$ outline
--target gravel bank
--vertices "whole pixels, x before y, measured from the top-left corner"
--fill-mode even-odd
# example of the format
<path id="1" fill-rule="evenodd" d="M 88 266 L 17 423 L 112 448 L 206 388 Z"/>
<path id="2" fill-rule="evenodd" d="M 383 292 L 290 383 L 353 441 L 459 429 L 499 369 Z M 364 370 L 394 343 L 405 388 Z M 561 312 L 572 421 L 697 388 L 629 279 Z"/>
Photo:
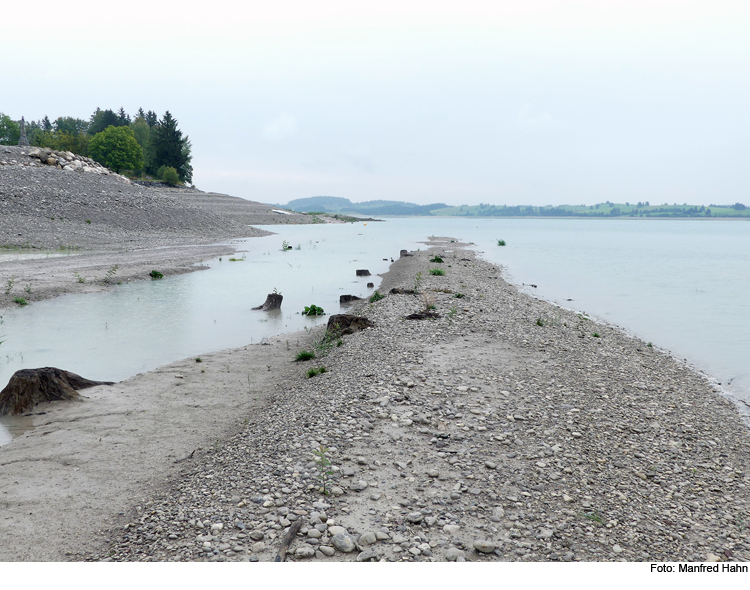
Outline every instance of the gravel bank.
<path id="1" fill-rule="evenodd" d="M 289 550 L 289 560 L 384 561 L 689 561 L 750 559 L 748 534 L 750 434 L 730 402 L 720 396 L 708 380 L 645 343 L 608 326 L 525 295 L 502 279 L 501 270 L 446 240 L 437 240 L 429 252 L 418 252 L 394 262 L 380 290 L 417 287 L 424 295 L 390 294 L 376 303 L 362 303 L 356 310 L 376 323 L 375 327 L 347 337 L 326 356 L 303 364 L 291 362 L 296 351 L 277 338 L 269 348 L 292 374 L 281 387 L 266 390 L 266 399 L 232 435 L 184 464 L 175 480 L 150 499 L 123 512 L 115 526 L 104 529 L 100 551 L 73 550 L 72 559 L 160 561 L 272 561 L 285 531 L 298 519 L 303 523 Z M 330 495 L 320 493 L 321 475 L 314 451 L 322 446 L 332 466 L 326 482 Z M 438 319 L 402 320 L 434 303 Z M 324 366 L 328 371 L 309 379 L 304 375 L 309 368 Z M 443 264 L 428 262 L 435 253 L 443 254 Z M 428 269 L 443 268 L 446 276 L 431 276 Z"/>
<path id="2" fill-rule="evenodd" d="M 32 302 L 63 294 L 107 290 L 113 283 L 148 279 L 149 271 L 156 270 L 168 275 L 201 269 L 192 265 L 204 259 L 232 253 L 236 250 L 227 243 L 230 239 L 267 235 L 271 233 L 251 226 L 264 224 L 312 223 L 308 215 L 274 213 L 270 206 L 230 196 L 179 188 L 150 188 L 137 185 L 118 175 L 60 169 L 40 163 L 21 148 L 2 146 L 0 150 L 0 254 L 50 252 L 66 256 L 14 261 L 0 261 L 0 308 L 11 305 L 18 296 Z M 115 276 L 106 275 L 116 265 Z"/>

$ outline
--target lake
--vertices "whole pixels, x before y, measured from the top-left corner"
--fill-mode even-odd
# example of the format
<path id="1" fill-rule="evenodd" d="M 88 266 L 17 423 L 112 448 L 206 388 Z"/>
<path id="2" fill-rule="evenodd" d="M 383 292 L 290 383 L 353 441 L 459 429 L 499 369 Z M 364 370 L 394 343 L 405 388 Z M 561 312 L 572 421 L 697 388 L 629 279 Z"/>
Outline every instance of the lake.
<path id="1" fill-rule="evenodd" d="M 426 248 L 421 242 L 431 235 L 451 236 L 473 244 L 482 257 L 507 267 L 506 277 L 532 293 L 566 307 L 598 316 L 666 349 L 716 377 L 734 396 L 750 401 L 750 222 L 715 220 L 410 218 L 388 218 L 384 221 L 341 225 L 267 226 L 278 235 L 242 240 L 234 263 L 226 257 L 206 262 L 211 270 L 118 286 L 112 292 L 93 295 L 71 295 L 5 311 L 0 328 L 0 386 L 19 368 L 57 366 L 96 380 L 120 380 L 182 358 L 258 342 L 264 337 L 293 332 L 327 321 L 325 316 L 309 318 L 298 313 L 311 304 L 323 307 L 327 314 L 338 313 L 340 294 L 369 295 L 368 282 L 380 283 L 377 274 L 385 272 L 402 249 Z M 250 311 L 275 289 L 284 296 L 281 313 Z M 7 418 L 0 420 L 0 443 L 8 441 Z M 374 276 L 357 278 L 356 269 L 368 269 Z M 294 249 L 282 251 L 282 241 L 287 241 Z M 501 238 L 507 246 L 496 245 Z"/>

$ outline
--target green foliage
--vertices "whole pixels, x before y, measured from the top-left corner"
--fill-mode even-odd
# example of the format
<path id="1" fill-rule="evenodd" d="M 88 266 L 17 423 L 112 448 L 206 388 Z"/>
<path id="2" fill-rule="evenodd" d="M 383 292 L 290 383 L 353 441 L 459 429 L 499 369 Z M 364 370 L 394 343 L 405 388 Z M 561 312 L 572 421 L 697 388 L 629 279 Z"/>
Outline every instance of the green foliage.
<path id="1" fill-rule="evenodd" d="M 15 299 L 14 297 L 14 302 L 18 304 L 19 306 L 23 306 L 28 305 L 29 302 L 27 300 L 22 297 L 16 297 Z"/>
<path id="2" fill-rule="evenodd" d="M 596 332 L 595 331 L 592 335 L 592 337 L 596 338 L 600 338 L 602 336 Z"/>
<path id="3" fill-rule="evenodd" d="M 162 279 L 164 275 L 160 272 L 156 270 L 152 270 L 149 274 L 149 275 L 153 281 L 154 280 Z"/>
<path id="4" fill-rule="evenodd" d="M 385 295 L 380 294 L 377 290 L 370 296 L 369 300 L 370 304 L 385 298 Z"/>
<path id="5" fill-rule="evenodd" d="M 459 292 L 456 292 L 453 297 L 456 298 L 465 298 L 465 295 Z"/>
<path id="6" fill-rule="evenodd" d="M 545 325 L 543 320 L 540 318 L 539 317 L 536 321 L 536 325 L 543 327 Z"/>
<path id="7" fill-rule="evenodd" d="M 318 368 L 312 368 L 307 371 L 307 378 L 311 378 L 319 374 L 325 373 L 327 369 L 323 366 L 322 366 Z"/>
<path id="8" fill-rule="evenodd" d="M 15 275 L 11 275 L 7 281 L 5 290 L 5 294 L 8 295 L 10 294 L 13 288 L 16 279 Z"/>
<path id="9" fill-rule="evenodd" d="M 329 495 L 328 485 L 329 477 L 333 474 L 331 461 L 326 454 L 329 449 L 322 445 L 320 445 L 319 449 L 313 451 L 318 469 L 319 473 L 318 477 L 321 485 L 321 492 L 326 495 Z"/>
<path id="10" fill-rule="evenodd" d="M 446 272 L 442 269 L 438 268 L 434 268 L 429 270 L 430 275 L 437 276 L 444 276 Z"/>
<path id="11" fill-rule="evenodd" d="M 498 240 L 497 243 L 498 246 L 504 246 L 506 245 L 506 241 L 504 240 Z"/>
<path id="12" fill-rule="evenodd" d="M 143 168 L 150 168 L 150 157 L 151 159 L 150 147 L 151 129 L 146 121 L 144 117 L 139 117 L 130 125 L 136 140 L 141 147 L 143 155 Z"/>
<path id="13" fill-rule="evenodd" d="M 288 241 L 286 240 L 285 239 L 282 243 L 282 251 L 284 251 L 291 250 L 292 248 Z"/>
<path id="14" fill-rule="evenodd" d="M 178 173 L 181 182 L 191 182 L 193 170 L 191 164 L 191 144 L 188 137 L 183 137 L 182 131 L 177 128 L 177 121 L 167 110 L 157 125 L 152 128 L 151 142 L 153 146 L 153 158 L 150 162 L 151 170 L 157 169 L 163 166 L 173 167 Z"/>
<path id="15" fill-rule="evenodd" d="M 118 265 L 113 265 L 106 273 L 105 277 L 104 277 L 103 281 L 108 284 L 111 283 L 112 280 L 117 272 L 117 271 L 119 267 Z"/>
<path id="16" fill-rule="evenodd" d="M 200 363 L 203 362 L 201 358 L 200 357 L 196 357 L 195 360 L 196 363 Z"/>
<path id="17" fill-rule="evenodd" d="M 89 144 L 89 153 L 93 159 L 116 172 L 126 169 L 131 170 L 140 170 L 143 166 L 143 152 L 132 131 L 129 127 L 118 127 L 110 126 L 93 137 Z"/>
<path id="18" fill-rule="evenodd" d="M 414 292 L 419 292 L 421 287 L 421 283 L 423 279 L 421 271 L 416 274 L 415 279 Z"/>
<path id="19" fill-rule="evenodd" d="M 103 111 L 98 108 L 91 116 L 87 131 L 88 135 L 92 137 L 111 126 L 118 127 L 122 125 L 121 121 L 113 111 L 108 109 Z"/>
<path id="20" fill-rule="evenodd" d="M 430 259 L 430 262 L 435 263 L 442 263 L 444 262 L 442 258 L 438 256 L 433 257 L 435 258 Z"/>
<path id="21" fill-rule="evenodd" d="M 312 316 L 325 315 L 324 309 L 315 305 L 305 306 L 304 311 L 300 313 L 303 315 Z"/>
<path id="22" fill-rule="evenodd" d="M 18 145 L 20 137 L 20 125 L 8 116 L 0 112 L 0 145 Z"/>
<path id="23" fill-rule="evenodd" d="M 171 186 L 176 186 L 179 184 L 180 180 L 178 173 L 176 169 L 170 166 L 165 166 L 160 169 L 160 178 L 166 183 Z"/>
<path id="24" fill-rule="evenodd" d="M 82 276 L 77 272 L 75 272 L 74 275 L 78 283 L 85 283 L 85 278 Z"/>
<path id="25" fill-rule="evenodd" d="M 314 358 L 315 358 L 315 352 L 306 350 L 303 350 L 298 353 L 295 359 L 295 362 L 300 362 L 310 360 Z"/>

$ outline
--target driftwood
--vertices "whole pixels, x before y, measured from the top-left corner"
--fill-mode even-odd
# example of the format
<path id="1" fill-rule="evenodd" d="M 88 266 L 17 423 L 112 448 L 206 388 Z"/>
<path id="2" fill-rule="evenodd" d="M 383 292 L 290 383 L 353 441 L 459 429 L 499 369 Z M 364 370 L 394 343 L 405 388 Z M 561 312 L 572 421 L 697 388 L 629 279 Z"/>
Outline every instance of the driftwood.
<path id="1" fill-rule="evenodd" d="M 347 294 L 345 295 L 341 295 L 340 298 L 340 304 L 344 304 L 353 302 L 361 300 L 361 298 L 357 296 Z"/>
<path id="2" fill-rule="evenodd" d="M 74 373 L 52 367 L 33 369 L 23 369 L 16 371 L 9 381 L 8 385 L 0 392 L 0 415 L 9 415 L 20 414 L 30 409 L 40 402 L 61 400 L 80 400 L 80 395 L 75 391 L 99 385 L 113 385 L 113 382 L 105 382 L 86 379 Z"/>
<path id="3" fill-rule="evenodd" d="M 286 552 L 293 539 L 301 527 L 303 519 L 300 516 L 290 527 L 283 539 L 278 552 L 273 562 L 281 562 L 285 561 Z"/>
<path id="4" fill-rule="evenodd" d="M 412 289 L 396 288 L 392 288 L 390 291 L 391 294 L 411 294 L 413 295 L 418 294 L 418 291 Z"/>
<path id="5" fill-rule="evenodd" d="M 369 270 L 365 269 L 357 269 L 356 272 L 356 276 L 360 277 L 365 276 L 371 276 L 371 274 Z"/>
<path id="6" fill-rule="evenodd" d="M 280 309 L 283 298 L 282 294 L 273 293 L 267 295 L 267 299 L 263 305 L 251 308 L 254 310 L 258 310 L 267 311 L 276 309 Z"/>
<path id="7" fill-rule="evenodd" d="M 373 322 L 364 317 L 346 314 L 337 314 L 330 316 L 327 326 L 326 337 L 336 337 L 344 335 L 352 334 L 357 331 L 374 326 Z"/>
<path id="8" fill-rule="evenodd" d="M 408 315 L 403 319 L 411 320 L 434 319 L 442 317 L 437 313 L 433 311 L 422 311 L 414 313 Z"/>
<path id="9" fill-rule="evenodd" d="M 374 288 L 374 283 L 370 282 L 367 283 L 367 288 Z"/>

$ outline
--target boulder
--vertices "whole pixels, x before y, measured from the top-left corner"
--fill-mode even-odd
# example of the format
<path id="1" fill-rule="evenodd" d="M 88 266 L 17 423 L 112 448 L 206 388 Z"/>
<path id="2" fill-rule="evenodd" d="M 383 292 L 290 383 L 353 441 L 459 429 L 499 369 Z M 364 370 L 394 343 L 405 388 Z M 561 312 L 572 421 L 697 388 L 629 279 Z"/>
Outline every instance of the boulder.
<path id="1" fill-rule="evenodd" d="M 267 298 L 263 305 L 251 308 L 254 310 L 258 310 L 267 311 L 276 309 L 280 309 L 283 298 L 282 294 L 275 293 L 267 294 Z"/>
<path id="2" fill-rule="evenodd" d="M 4 389 L 0 393 L 0 415 L 9 415 L 20 414 L 32 408 L 40 402 L 62 400 L 81 400 L 77 390 L 83 389 L 99 385 L 113 385 L 113 382 L 107 382 L 88 380 L 74 373 L 52 367 L 33 369 L 22 369 L 15 372 Z"/>
<path id="3" fill-rule="evenodd" d="M 400 257 L 412 256 L 412 254 L 408 253 L 408 251 L 404 249 L 405 250 L 400 250 Z"/>
<path id="4" fill-rule="evenodd" d="M 333 337 L 351 334 L 369 327 L 375 326 L 368 318 L 347 314 L 338 314 L 330 316 L 327 327 L 327 337 Z"/>

